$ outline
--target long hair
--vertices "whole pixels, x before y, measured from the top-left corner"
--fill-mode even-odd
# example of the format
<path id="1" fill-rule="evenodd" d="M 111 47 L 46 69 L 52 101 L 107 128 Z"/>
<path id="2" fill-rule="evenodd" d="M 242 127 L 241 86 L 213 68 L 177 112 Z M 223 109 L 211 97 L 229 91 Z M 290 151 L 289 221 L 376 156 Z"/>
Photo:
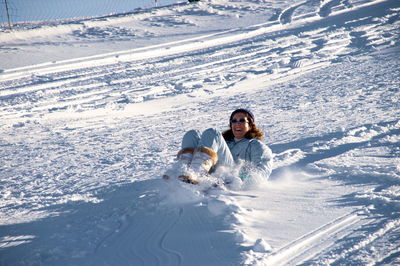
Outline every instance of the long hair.
<path id="1" fill-rule="evenodd" d="M 249 122 L 250 130 L 246 133 L 244 137 L 247 139 L 257 139 L 261 141 L 264 135 L 264 134 L 255 124 L 253 120 L 248 113 L 243 113 L 246 117 Z M 222 133 L 222 135 L 226 141 L 230 141 L 234 139 L 234 137 L 233 132 L 231 126 L 231 122 L 230 124 L 230 129 L 227 130 Z"/>

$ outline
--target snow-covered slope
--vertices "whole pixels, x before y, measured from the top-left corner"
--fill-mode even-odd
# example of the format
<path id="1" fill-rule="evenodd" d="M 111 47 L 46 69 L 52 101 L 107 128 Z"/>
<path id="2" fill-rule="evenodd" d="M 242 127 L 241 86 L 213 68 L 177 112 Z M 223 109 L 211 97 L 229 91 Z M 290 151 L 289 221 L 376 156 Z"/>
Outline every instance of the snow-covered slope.
<path id="1" fill-rule="evenodd" d="M 240 1 L 210 0 L 192 4 L 180 4 L 98 19 L 20 25 L 14 32 L 0 31 L 0 178 L 0 263 L 7 265 L 292 265 L 298 264 L 328 265 L 400 264 L 400 211 L 399 32 L 400 2 L 393 0 L 361 1 Z M 257 124 L 267 133 L 265 141 L 275 154 L 275 169 L 269 182 L 254 180 L 234 189 L 203 192 L 196 186 L 160 179 L 162 172 L 173 161 L 185 130 L 214 127 L 222 131 L 227 128 L 229 114 L 237 107 L 249 107 L 255 112 Z"/>

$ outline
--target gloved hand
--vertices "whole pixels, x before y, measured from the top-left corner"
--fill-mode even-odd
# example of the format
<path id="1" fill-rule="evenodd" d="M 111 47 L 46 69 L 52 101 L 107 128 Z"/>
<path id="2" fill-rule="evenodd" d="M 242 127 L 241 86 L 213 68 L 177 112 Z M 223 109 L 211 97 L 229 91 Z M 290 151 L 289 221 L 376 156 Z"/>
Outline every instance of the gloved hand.
<path id="1" fill-rule="evenodd" d="M 248 178 L 249 175 L 247 173 L 241 172 L 240 174 L 239 172 L 239 177 L 242 181 Z"/>
<path id="2" fill-rule="evenodd" d="M 240 169 L 239 172 L 239 177 L 242 181 L 250 177 L 251 167 L 251 165 L 247 163 L 244 163 Z"/>

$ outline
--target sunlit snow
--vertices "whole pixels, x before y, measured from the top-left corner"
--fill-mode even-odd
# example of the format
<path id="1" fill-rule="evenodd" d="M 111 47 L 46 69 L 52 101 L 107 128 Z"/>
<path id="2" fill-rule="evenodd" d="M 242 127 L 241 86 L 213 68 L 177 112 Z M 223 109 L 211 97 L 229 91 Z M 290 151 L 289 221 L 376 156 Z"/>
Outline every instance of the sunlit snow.
<path id="1" fill-rule="evenodd" d="M 18 24 L 10 31 L 6 25 L 0 30 L 0 265 L 394 265 L 400 263 L 400 179 L 399 28 L 400 2 L 395 0 L 313 1 L 202 0 L 196 3 L 184 3 L 97 18 Z M 251 108 L 258 124 L 266 133 L 264 141 L 274 152 L 274 170 L 269 181 L 254 179 L 227 189 L 211 189 L 160 178 L 164 171 L 173 162 L 183 135 L 187 130 L 214 127 L 221 131 L 227 129 L 229 114 L 237 107 Z"/>

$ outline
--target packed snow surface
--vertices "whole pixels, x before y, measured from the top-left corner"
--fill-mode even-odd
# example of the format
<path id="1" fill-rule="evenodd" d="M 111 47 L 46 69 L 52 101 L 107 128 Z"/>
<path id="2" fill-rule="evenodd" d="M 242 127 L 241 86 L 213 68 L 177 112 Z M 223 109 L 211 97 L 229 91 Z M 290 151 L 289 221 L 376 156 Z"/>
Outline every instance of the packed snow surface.
<path id="1" fill-rule="evenodd" d="M 196 3 L 183 3 L 106 17 L 14 25 L 14 31 L 3 28 L 0 32 L 0 265 L 394 265 L 400 263 L 400 156 L 399 52 L 400 0 L 229 1 L 225 0 L 209 0 Z M 257 125 L 267 133 L 264 141 L 274 152 L 274 171 L 269 181 L 254 179 L 225 188 L 208 188 L 160 178 L 166 168 L 173 163 L 183 135 L 187 130 L 214 127 L 221 131 L 227 129 L 229 114 L 237 107 L 250 108 L 255 115 Z"/>

